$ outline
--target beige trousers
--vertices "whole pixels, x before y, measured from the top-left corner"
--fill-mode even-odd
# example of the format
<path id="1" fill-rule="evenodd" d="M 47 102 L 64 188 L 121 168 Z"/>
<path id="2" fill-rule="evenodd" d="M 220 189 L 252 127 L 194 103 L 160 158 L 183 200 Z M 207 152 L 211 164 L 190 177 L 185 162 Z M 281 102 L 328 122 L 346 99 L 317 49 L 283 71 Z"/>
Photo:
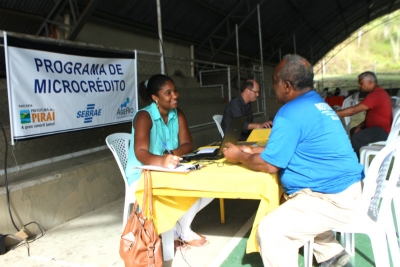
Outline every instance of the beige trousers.
<path id="1" fill-rule="evenodd" d="M 361 183 L 357 182 L 342 192 L 335 194 L 325 194 L 313 192 L 309 189 L 305 189 L 287 197 L 287 201 L 281 205 L 262 219 L 258 227 L 257 236 L 257 240 L 264 266 L 271 267 L 277 267 L 281 266 L 288 267 L 298 266 L 298 249 L 314 237 L 314 254 L 318 262 L 322 262 L 331 258 L 343 250 L 343 247 L 337 242 L 331 229 L 347 224 L 351 219 L 358 204 L 358 200 L 361 193 Z"/>

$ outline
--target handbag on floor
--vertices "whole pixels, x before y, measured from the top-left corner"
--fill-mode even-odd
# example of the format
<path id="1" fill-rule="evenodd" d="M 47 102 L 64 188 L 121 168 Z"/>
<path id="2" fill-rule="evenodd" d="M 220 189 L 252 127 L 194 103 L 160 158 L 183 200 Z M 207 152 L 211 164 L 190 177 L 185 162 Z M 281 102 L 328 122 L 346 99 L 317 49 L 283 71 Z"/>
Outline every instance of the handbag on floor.
<path id="1" fill-rule="evenodd" d="M 144 189 L 142 209 L 139 210 L 138 202 L 136 201 L 133 208 L 121 237 L 119 253 L 124 262 L 126 267 L 162 267 L 162 255 L 160 238 L 156 232 L 153 221 L 152 200 L 152 185 L 151 174 L 149 170 L 143 170 L 144 176 Z M 146 205 L 148 205 L 148 212 L 149 218 L 146 217 Z"/>

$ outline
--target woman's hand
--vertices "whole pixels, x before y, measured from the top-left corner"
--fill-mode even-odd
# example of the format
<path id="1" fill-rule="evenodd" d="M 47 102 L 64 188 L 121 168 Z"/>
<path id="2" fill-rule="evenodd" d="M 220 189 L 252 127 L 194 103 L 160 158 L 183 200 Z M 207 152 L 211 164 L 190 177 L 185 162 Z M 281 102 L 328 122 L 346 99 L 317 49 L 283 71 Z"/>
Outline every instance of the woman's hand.
<path id="1" fill-rule="evenodd" d="M 179 157 L 175 155 L 169 154 L 167 154 L 162 156 L 162 167 L 172 169 L 176 168 L 179 164 L 182 159 L 182 158 Z"/>

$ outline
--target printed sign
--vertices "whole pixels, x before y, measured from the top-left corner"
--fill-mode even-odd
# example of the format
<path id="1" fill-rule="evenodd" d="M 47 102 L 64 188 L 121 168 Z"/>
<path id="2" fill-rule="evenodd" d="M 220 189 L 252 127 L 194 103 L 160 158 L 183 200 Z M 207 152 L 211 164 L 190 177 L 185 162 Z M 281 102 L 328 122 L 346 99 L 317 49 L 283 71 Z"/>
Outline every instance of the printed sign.
<path id="1" fill-rule="evenodd" d="M 75 46 L 62 44 L 42 39 L 27 39 L 8 35 L 4 33 L 10 117 L 12 137 L 12 141 L 40 136 L 80 130 L 116 124 L 130 122 L 138 107 L 136 89 L 136 51 L 112 51 L 89 46 Z"/>

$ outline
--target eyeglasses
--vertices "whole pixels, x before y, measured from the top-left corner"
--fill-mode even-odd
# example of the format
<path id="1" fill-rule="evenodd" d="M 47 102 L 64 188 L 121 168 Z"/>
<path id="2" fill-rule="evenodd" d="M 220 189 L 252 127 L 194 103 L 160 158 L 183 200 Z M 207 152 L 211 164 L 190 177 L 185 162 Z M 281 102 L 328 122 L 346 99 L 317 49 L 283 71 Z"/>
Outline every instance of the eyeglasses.
<path id="1" fill-rule="evenodd" d="M 254 92 L 255 94 L 259 94 L 259 91 L 254 90 L 250 89 L 250 91 Z"/>

